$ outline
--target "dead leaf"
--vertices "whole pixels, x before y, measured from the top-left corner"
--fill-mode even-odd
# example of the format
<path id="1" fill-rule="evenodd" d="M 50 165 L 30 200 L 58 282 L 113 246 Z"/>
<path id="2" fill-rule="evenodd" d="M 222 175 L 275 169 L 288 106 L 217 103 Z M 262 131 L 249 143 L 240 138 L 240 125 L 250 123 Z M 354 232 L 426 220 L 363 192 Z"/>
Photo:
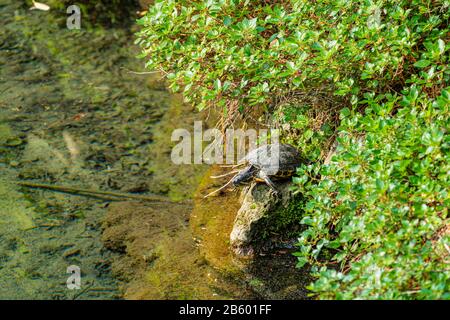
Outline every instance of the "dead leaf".
<path id="1" fill-rule="evenodd" d="M 46 4 L 38 2 L 33 1 L 33 7 L 30 8 L 30 10 L 34 10 L 49 11 L 51 7 Z"/>

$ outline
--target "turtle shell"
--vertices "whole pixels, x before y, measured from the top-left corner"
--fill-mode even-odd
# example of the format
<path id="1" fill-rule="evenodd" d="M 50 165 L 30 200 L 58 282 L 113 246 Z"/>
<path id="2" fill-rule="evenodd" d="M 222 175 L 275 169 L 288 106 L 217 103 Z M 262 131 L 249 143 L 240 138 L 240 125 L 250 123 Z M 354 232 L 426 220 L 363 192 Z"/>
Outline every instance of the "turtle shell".
<path id="1" fill-rule="evenodd" d="M 264 145 L 251 151 L 243 160 L 244 163 L 250 164 L 272 176 L 283 177 L 288 177 L 293 174 L 302 161 L 301 156 L 297 149 L 290 145 L 286 144 L 267 144 L 269 145 Z"/>

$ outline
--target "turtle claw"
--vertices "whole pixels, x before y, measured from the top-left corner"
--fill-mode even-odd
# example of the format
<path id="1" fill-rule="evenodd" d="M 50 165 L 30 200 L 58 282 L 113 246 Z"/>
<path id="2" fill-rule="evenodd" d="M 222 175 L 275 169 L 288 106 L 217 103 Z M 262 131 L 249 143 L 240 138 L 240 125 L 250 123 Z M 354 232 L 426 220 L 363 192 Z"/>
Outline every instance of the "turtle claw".
<path id="1" fill-rule="evenodd" d="M 278 199 L 281 198 L 281 194 L 278 190 L 274 189 L 271 189 L 271 194 L 275 196 L 274 197 Z"/>

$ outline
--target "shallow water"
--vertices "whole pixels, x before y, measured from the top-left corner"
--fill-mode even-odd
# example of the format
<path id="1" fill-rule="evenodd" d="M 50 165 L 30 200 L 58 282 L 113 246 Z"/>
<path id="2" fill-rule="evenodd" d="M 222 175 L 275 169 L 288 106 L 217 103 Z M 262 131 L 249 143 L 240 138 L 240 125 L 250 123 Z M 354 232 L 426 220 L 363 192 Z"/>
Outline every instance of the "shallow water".
<path id="1" fill-rule="evenodd" d="M 64 28 L 64 17 L 47 12 L 29 11 L 24 1 L 2 0 L 0 7 L 0 135 L 0 299 L 175 299 L 256 298 L 260 297 L 293 298 L 305 297 L 306 292 L 294 288 L 302 275 L 292 271 L 295 260 L 290 255 L 266 257 L 249 265 L 244 275 L 241 263 L 230 256 L 226 242 L 237 206 L 236 194 L 202 203 L 194 194 L 205 191 L 206 166 L 175 166 L 170 162 L 171 132 L 176 128 L 191 128 L 194 120 L 201 118 L 177 96 L 168 93 L 158 75 L 141 75 L 132 71 L 142 71 L 144 62 L 136 59 L 131 27 L 115 28 L 96 27 L 73 32 Z M 115 201 L 38 189 L 21 188 L 15 182 L 24 180 L 37 183 L 127 193 L 167 195 L 167 203 L 139 203 L 132 201 Z M 71 264 L 81 268 L 81 290 L 68 290 L 66 283 L 68 278 L 67 269 Z M 273 268 L 280 271 L 274 279 Z"/>
<path id="2" fill-rule="evenodd" d="M 164 216 L 154 217 L 155 205 L 121 202 L 119 213 L 109 201 L 48 191 L 19 188 L 13 181 L 23 180 L 48 184 L 127 193 L 151 193 L 166 194 L 170 200 L 182 200 L 191 197 L 205 169 L 201 166 L 173 167 L 168 159 L 171 149 L 170 134 L 174 128 L 190 126 L 195 116 L 190 107 L 183 105 L 178 97 L 168 94 L 158 78 L 131 72 L 142 68 L 144 62 L 136 59 L 130 30 L 98 27 L 79 31 L 71 31 L 61 27 L 61 20 L 47 12 L 29 11 L 23 1 L 6 1 L 0 8 L 0 18 L 5 26 L 0 32 L 0 108 L 0 299 L 73 299 L 146 298 L 202 298 L 229 297 L 217 294 L 211 284 L 212 273 L 198 254 L 187 224 L 192 205 L 164 204 Z M 79 266 L 82 274 L 82 290 L 68 290 L 66 268 L 72 265 Z M 144 219 L 158 219 L 148 229 L 142 228 Z M 141 217 L 128 217 L 140 211 Z M 122 218 L 114 220 L 118 213 Z"/>
<path id="3" fill-rule="evenodd" d="M 21 1 L 8 1 L 0 7 L 0 18 L 3 24 L 0 33 L 0 136 L 0 184 L 0 256 L 0 298 L 55 299 L 64 298 L 119 298 L 121 282 L 111 274 L 111 260 L 115 254 L 105 249 L 101 240 L 101 222 L 106 213 L 105 202 L 83 197 L 45 191 L 19 189 L 11 180 L 28 180 L 44 183 L 126 192 L 151 190 L 158 193 L 167 186 L 152 184 L 152 169 L 155 164 L 149 157 L 151 145 L 155 135 L 154 128 L 175 99 L 160 87 L 152 86 L 146 78 L 127 71 L 141 66 L 142 62 L 134 58 L 135 50 L 127 44 L 131 35 L 127 30 L 98 28 L 88 31 L 70 31 L 60 27 L 60 22 L 47 12 L 31 11 Z M 68 275 L 65 268 L 74 264 L 81 268 L 84 290 L 69 291 L 65 285 Z M 177 197 L 185 197 L 185 191 L 167 190 Z"/>

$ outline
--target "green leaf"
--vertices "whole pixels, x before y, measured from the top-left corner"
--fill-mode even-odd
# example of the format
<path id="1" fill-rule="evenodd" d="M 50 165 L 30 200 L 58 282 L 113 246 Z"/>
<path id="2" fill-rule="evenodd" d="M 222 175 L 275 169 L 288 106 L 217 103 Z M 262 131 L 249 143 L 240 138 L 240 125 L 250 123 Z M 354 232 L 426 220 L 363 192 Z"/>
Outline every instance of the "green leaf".
<path id="1" fill-rule="evenodd" d="M 298 261 L 296 265 L 296 268 L 302 268 L 307 262 L 308 264 L 308 260 L 306 258 L 302 257 L 298 257 L 298 259 L 297 257 Z"/>
<path id="2" fill-rule="evenodd" d="M 341 113 L 342 117 L 348 117 L 351 113 L 350 109 L 346 107 L 342 109 L 340 113 Z"/>
<path id="3" fill-rule="evenodd" d="M 415 67 L 422 68 L 428 67 L 431 63 L 431 61 L 427 60 L 420 60 L 415 63 L 414 64 Z"/>
<path id="4" fill-rule="evenodd" d="M 225 17 L 223 22 L 225 26 L 230 26 L 232 24 L 232 20 L 231 17 L 227 16 Z"/>
<path id="5" fill-rule="evenodd" d="M 445 42 L 441 39 L 438 40 L 438 45 L 439 51 L 441 55 L 444 54 L 445 50 Z"/>
<path id="6" fill-rule="evenodd" d="M 214 89 L 217 91 L 221 90 L 222 86 L 221 80 L 220 79 L 216 79 L 214 83 Z"/>

